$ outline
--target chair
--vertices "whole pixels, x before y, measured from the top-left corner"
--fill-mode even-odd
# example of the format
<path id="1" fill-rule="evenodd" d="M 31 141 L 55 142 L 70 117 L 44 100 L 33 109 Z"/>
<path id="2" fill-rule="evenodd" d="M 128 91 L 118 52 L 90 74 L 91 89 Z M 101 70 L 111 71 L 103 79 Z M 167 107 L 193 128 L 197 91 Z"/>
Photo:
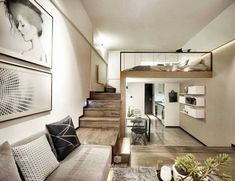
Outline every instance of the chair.
<path id="1" fill-rule="evenodd" d="M 147 142 L 146 137 L 146 120 L 145 120 L 141 118 L 136 118 L 136 119 L 131 121 L 133 124 L 133 126 L 131 130 L 132 142 L 133 145 L 141 144 L 142 145 L 146 145 Z"/>

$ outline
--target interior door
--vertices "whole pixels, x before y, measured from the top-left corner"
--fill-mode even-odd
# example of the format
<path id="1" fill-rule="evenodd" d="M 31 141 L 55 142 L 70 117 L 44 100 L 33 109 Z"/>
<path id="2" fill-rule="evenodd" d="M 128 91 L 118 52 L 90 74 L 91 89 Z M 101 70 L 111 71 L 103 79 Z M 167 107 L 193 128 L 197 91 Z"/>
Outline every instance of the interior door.
<path id="1" fill-rule="evenodd" d="M 145 84 L 145 114 L 153 114 L 153 84 Z"/>

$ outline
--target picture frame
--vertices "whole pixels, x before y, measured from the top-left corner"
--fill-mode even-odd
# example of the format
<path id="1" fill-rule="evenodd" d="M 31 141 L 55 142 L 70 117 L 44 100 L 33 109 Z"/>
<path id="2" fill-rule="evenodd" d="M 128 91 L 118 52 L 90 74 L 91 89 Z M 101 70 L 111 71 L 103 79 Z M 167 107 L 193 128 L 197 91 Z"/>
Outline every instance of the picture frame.
<path id="1" fill-rule="evenodd" d="M 0 54 L 6 55 L 15 58 L 35 64 L 49 68 L 52 68 L 53 37 L 53 18 L 37 1 L 33 0 L 0 0 Z"/>
<path id="2" fill-rule="evenodd" d="M 52 110 L 52 73 L 47 72 L 36 69 L 31 68 L 9 63 L 4 61 L 5 60 L 0 60 L 0 122 L 6 121 L 39 113 L 50 111 Z"/>

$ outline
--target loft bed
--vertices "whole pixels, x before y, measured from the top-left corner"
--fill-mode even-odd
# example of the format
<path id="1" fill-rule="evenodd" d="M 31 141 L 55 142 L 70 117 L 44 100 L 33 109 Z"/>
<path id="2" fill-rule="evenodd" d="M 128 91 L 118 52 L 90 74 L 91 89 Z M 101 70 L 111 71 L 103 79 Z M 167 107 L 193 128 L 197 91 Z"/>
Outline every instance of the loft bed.
<path id="1" fill-rule="evenodd" d="M 125 77 L 144 77 L 167 78 L 208 78 L 212 77 L 212 52 L 184 52 L 180 53 L 172 52 L 121 52 L 121 75 Z M 140 55 L 145 55 L 150 53 L 150 55 L 144 57 L 140 57 Z M 160 54 L 160 58 L 156 58 Z M 149 61 L 151 57 L 153 61 Z M 148 58 L 147 61 L 145 61 L 145 58 Z M 164 56 L 165 60 L 162 60 Z M 142 61 L 137 61 L 140 60 Z"/>

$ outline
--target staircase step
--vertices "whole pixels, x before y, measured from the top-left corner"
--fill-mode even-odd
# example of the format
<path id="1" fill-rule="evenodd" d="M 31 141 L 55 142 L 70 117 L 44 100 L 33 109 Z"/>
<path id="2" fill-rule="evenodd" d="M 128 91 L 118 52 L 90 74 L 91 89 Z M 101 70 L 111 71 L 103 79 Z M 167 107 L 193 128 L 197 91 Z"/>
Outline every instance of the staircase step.
<path id="1" fill-rule="evenodd" d="M 84 110 L 89 111 L 120 111 L 120 108 L 111 108 L 97 107 L 84 107 Z"/>
<path id="2" fill-rule="evenodd" d="M 118 122 L 116 121 L 94 121 L 80 120 L 79 127 L 82 128 L 119 128 L 119 120 Z"/>
<path id="3" fill-rule="evenodd" d="M 94 121 L 98 121 L 103 122 L 101 121 L 105 121 L 109 122 L 107 121 L 112 122 L 119 122 L 120 120 L 120 118 L 110 117 L 82 117 L 81 116 L 80 121 L 92 121 L 90 122 Z"/>
<path id="4" fill-rule="evenodd" d="M 92 100 L 90 99 L 86 102 L 88 102 L 88 107 L 93 108 L 101 108 L 99 107 L 106 108 L 120 108 L 120 100 Z"/>
<path id="5" fill-rule="evenodd" d="M 120 100 L 121 98 L 121 94 L 119 93 L 113 93 L 97 92 L 90 92 L 90 98 L 96 100 Z"/>
<path id="6" fill-rule="evenodd" d="M 84 109 L 84 116 L 91 117 L 120 117 L 120 110 L 94 110 Z"/>

